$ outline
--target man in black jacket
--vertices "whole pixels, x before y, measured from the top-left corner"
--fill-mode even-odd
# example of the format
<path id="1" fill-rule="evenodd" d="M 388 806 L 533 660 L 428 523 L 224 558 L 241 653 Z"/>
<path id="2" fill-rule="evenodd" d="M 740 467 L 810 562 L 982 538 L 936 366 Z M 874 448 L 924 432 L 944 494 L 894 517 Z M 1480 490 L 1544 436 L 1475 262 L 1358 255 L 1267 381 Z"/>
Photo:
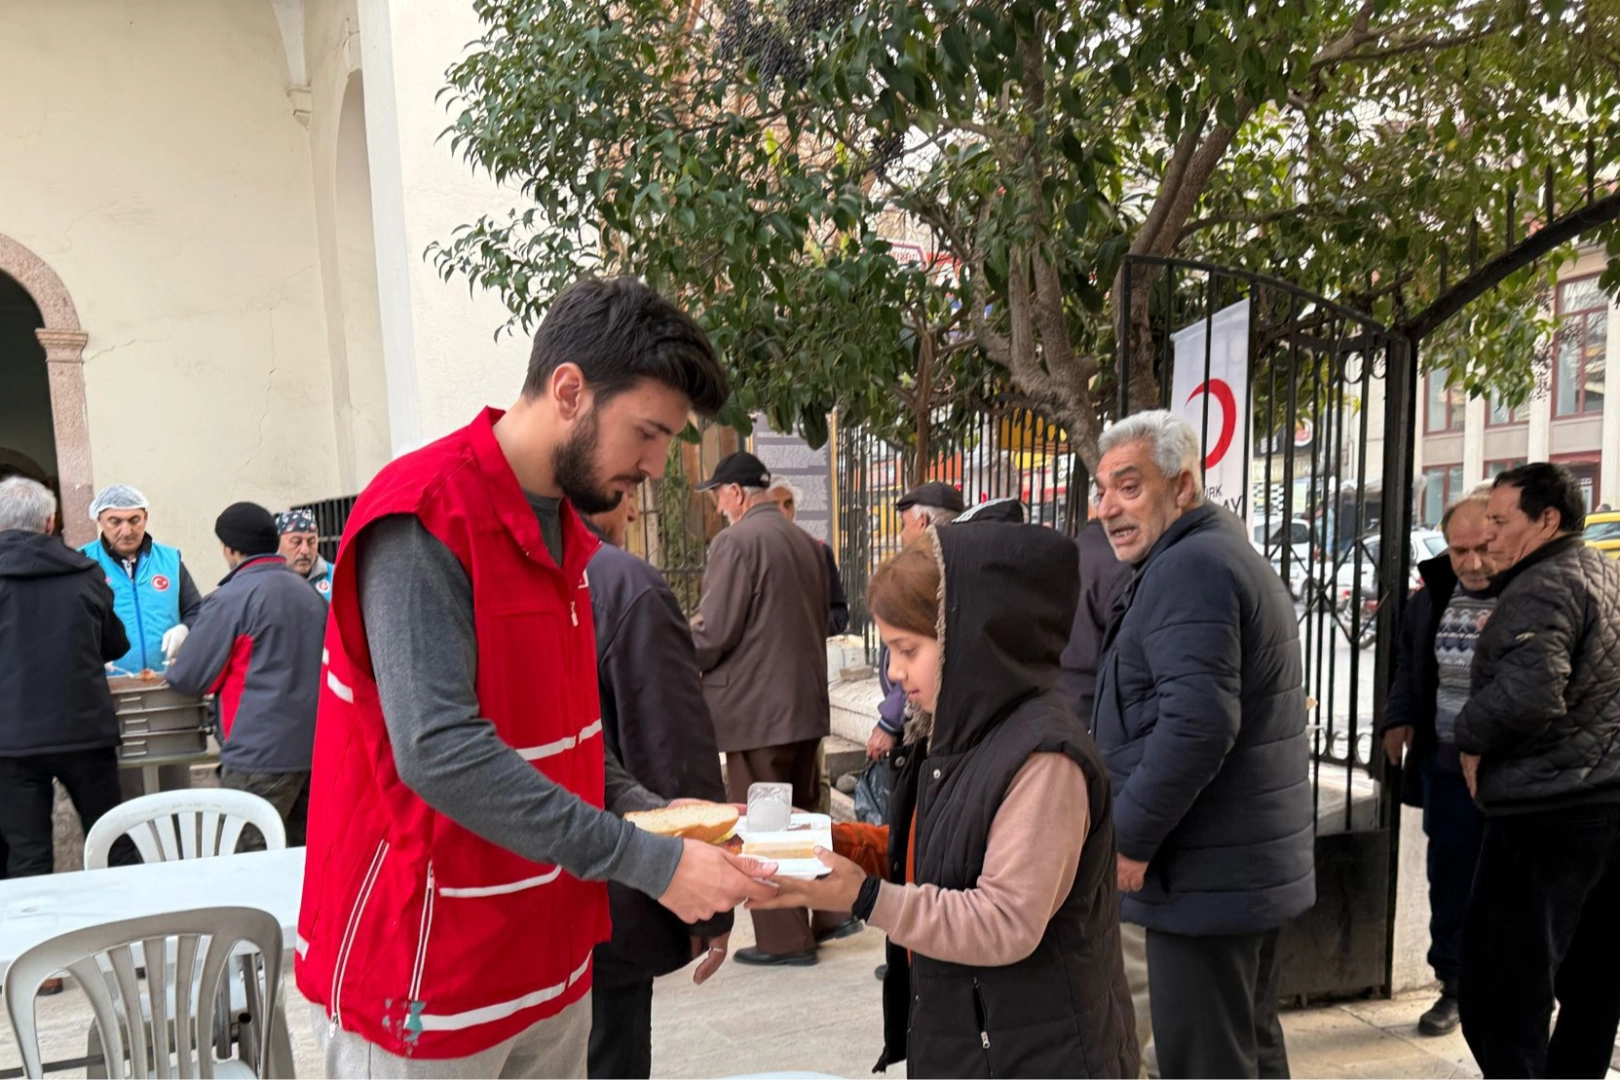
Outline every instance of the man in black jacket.
<path id="1" fill-rule="evenodd" d="M 1460 1003 L 1462 1030 L 1485 1076 L 1602 1077 L 1609 1065 L 1620 1020 L 1620 656 L 1620 565 L 1583 543 L 1585 502 L 1576 478 L 1563 467 L 1542 462 L 1504 472 L 1494 483 L 1488 506 L 1488 548 L 1502 569 L 1490 585 L 1498 604 L 1476 645 L 1469 698 L 1455 719 L 1463 770 L 1486 817 L 1483 846 L 1462 936 Z M 1548 1039 L 1555 998 L 1559 1008 L 1557 1028 Z"/>
<path id="2" fill-rule="evenodd" d="M 86 831 L 120 800 L 117 753 L 120 732 L 103 665 L 124 655 L 130 647 L 124 628 L 113 610 L 113 595 L 98 564 L 54 538 L 55 502 L 50 490 L 30 479 L 15 477 L 0 481 L 0 834 L 9 853 L 2 877 L 43 875 L 53 871 L 53 778 L 62 781 Z"/>
<path id="3" fill-rule="evenodd" d="M 623 549 L 629 525 L 636 520 L 635 496 L 626 496 L 615 510 L 585 517 L 586 523 L 605 541 L 588 565 L 597 650 L 603 736 L 607 747 L 638 783 L 660 798 L 726 801 L 712 721 L 704 696 L 689 627 L 674 595 L 657 569 Z M 628 887 L 609 883 L 613 938 L 595 950 L 588 1074 L 594 1080 L 650 1077 L 653 980 L 700 958 L 693 980 L 701 984 L 725 962 L 733 916 L 728 911 L 701 925 L 686 925 L 660 903 Z"/>
<path id="4" fill-rule="evenodd" d="M 1278 1015 L 1278 930 L 1315 903 L 1314 836 L 1302 663 L 1293 606 L 1287 588 L 1232 514 L 1203 500 L 1200 441 L 1189 425 L 1165 410 L 1127 417 L 1103 434 L 1096 477 L 1099 515 L 1116 555 L 1136 569 L 1103 643 L 1093 727 L 1113 781 L 1121 919 L 1146 927 L 1153 1035 L 1162 1076 L 1286 1077 L 1287 1057 Z"/>
<path id="5" fill-rule="evenodd" d="M 1404 615 L 1382 733 L 1386 755 L 1393 766 L 1405 765 L 1401 778 L 1403 802 L 1423 809 L 1422 825 L 1428 839 L 1427 868 L 1431 912 L 1429 962 L 1443 990 L 1439 999 L 1419 1020 L 1419 1032 L 1433 1037 L 1446 1034 L 1457 1028 L 1460 940 L 1483 833 L 1483 818 L 1465 783 L 1455 737 L 1455 718 L 1470 694 L 1470 670 L 1477 642 L 1496 604 L 1488 588 L 1496 566 L 1488 549 L 1487 490 L 1471 494 L 1446 510 L 1440 525 L 1449 545 L 1446 553 L 1418 565 L 1425 586 L 1412 597 Z"/>

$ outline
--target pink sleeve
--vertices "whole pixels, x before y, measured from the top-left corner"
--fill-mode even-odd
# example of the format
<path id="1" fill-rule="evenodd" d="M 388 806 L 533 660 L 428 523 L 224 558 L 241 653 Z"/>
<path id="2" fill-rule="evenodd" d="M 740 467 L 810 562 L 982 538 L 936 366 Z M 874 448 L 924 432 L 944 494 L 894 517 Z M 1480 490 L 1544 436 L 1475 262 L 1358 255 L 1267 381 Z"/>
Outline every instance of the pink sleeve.
<path id="1" fill-rule="evenodd" d="M 1050 920 L 1072 889 L 1089 823 L 1089 803 L 1086 780 L 1078 764 L 1059 752 L 1033 755 L 1016 774 L 991 825 L 983 869 L 974 888 L 956 890 L 930 885 L 883 883 L 869 922 L 887 933 L 896 944 L 935 959 L 977 966 L 1003 966 L 1018 962 L 1034 952 Z"/>

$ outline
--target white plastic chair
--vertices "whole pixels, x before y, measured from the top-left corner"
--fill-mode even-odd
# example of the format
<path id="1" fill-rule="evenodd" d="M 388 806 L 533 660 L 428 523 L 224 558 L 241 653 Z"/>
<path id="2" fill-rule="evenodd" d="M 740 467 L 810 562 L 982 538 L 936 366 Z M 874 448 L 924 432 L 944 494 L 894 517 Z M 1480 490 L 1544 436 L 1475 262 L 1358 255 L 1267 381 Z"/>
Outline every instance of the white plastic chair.
<path id="1" fill-rule="evenodd" d="M 263 834 L 267 850 L 278 850 L 286 848 L 285 827 L 273 805 L 256 795 L 229 789 L 189 789 L 145 795 L 125 802 L 103 815 L 90 830 L 84 844 L 84 864 L 86 870 L 107 868 L 110 849 L 121 836 L 128 835 L 146 863 L 150 863 L 233 854 L 244 827 L 251 823 Z"/>
<path id="2" fill-rule="evenodd" d="M 269 1016 L 278 1008 L 283 947 L 282 931 L 275 917 L 258 909 L 224 906 L 143 917 L 71 931 L 26 950 L 5 973 L 3 994 L 27 1077 L 44 1077 L 35 1013 L 35 999 L 40 983 L 65 969 L 81 987 L 93 1010 L 108 1076 L 123 1078 L 267 1077 L 271 1063 L 271 1042 L 259 1039 L 250 1062 L 237 1059 L 215 1060 L 211 1044 L 215 1008 L 237 944 L 248 943 L 262 957 L 262 989 L 256 976 L 253 990 Z M 164 963 L 172 939 L 174 963 Z M 145 963 L 145 979 L 138 978 L 136 967 Z M 260 965 L 247 963 L 245 970 L 256 971 Z"/>

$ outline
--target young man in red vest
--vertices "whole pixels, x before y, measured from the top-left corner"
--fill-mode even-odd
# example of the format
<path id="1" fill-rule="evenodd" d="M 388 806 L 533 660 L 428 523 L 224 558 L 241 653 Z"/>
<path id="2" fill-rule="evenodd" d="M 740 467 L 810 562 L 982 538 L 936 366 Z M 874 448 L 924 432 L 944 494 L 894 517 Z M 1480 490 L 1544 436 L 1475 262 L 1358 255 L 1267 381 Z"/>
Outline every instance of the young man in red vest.
<path id="1" fill-rule="evenodd" d="M 353 508 L 336 565 L 316 736 L 304 893 L 296 945 L 298 986 L 327 1018 L 326 1074 L 335 1077 L 585 1077 L 590 1023 L 591 952 L 610 935 L 606 880 L 647 892 L 689 923 L 775 890 L 753 879 L 773 870 L 705 845 L 641 833 L 615 814 L 662 804 L 604 755 L 587 565 L 599 544 L 574 513 L 610 510 L 643 479 L 661 475 L 668 447 L 692 410 L 711 417 L 727 397 L 728 386 L 705 335 L 692 320 L 638 281 L 586 279 L 557 296 L 537 333 L 522 396 L 509 411 L 487 410 L 464 429 L 384 467 Z"/>

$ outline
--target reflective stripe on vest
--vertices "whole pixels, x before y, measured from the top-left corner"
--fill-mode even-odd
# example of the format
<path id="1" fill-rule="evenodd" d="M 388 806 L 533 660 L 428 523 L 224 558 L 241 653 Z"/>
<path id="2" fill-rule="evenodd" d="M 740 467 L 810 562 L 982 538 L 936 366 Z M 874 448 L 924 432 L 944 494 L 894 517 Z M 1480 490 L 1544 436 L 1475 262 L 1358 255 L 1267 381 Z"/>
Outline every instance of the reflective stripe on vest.
<path id="1" fill-rule="evenodd" d="M 114 610 L 124 627 L 131 645 L 129 652 L 112 663 L 127 674 L 137 674 L 144 670 L 165 671 L 166 662 L 161 645 L 163 635 L 180 623 L 180 585 L 181 553 L 178 549 L 155 542 L 139 556 L 133 580 L 125 570 L 121 559 L 108 552 L 100 538 L 78 549 L 102 566 L 114 597 Z"/>

